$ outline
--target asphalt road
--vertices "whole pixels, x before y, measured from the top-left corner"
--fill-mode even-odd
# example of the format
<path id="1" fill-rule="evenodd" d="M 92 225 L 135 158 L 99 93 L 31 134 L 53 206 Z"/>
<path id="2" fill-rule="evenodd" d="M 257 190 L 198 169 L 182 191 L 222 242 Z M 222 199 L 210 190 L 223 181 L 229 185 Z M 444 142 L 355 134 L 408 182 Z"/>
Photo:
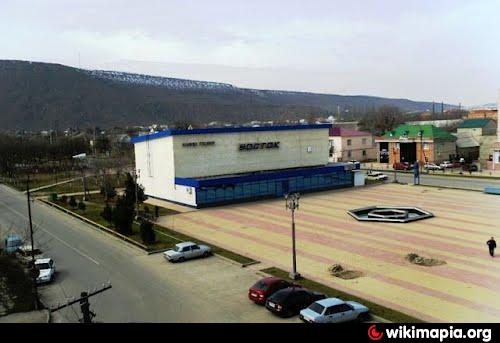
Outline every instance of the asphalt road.
<path id="1" fill-rule="evenodd" d="M 489 179 L 470 177 L 446 176 L 438 176 L 430 174 L 421 174 L 420 179 L 420 184 L 422 185 L 457 188 L 469 190 L 474 190 L 483 191 L 485 187 L 500 187 L 500 179 Z M 397 176 L 398 182 L 407 183 L 413 183 L 413 174 L 397 172 Z M 394 180 L 394 171 L 386 171 L 385 174 L 389 176 L 389 183 Z"/>
<path id="2" fill-rule="evenodd" d="M 113 288 L 90 299 L 91 309 L 97 314 L 96 321 L 103 322 L 285 322 L 271 314 L 265 308 L 253 304 L 246 299 L 248 287 L 261 277 L 256 272 L 215 257 L 178 264 L 167 263 L 160 254 L 149 256 L 142 251 L 79 221 L 35 201 L 32 207 L 35 226 L 35 245 L 40 246 L 45 255 L 53 258 L 56 264 L 57 273 L 55 282 L 40 288 L 44 303 L 51 306 L 79 295 L 81 291 L 92 289 L 110 281 Z M 26 196 L 0 184 L 0 225 L 3 232 L 10 230 L 25 233 L 27 226 Z M 64 321 L 76 322 L 80 316 L 80 310 L 78 304 L 59 312 Z M 286 321 L 299 321 L 296 317 Z"/>

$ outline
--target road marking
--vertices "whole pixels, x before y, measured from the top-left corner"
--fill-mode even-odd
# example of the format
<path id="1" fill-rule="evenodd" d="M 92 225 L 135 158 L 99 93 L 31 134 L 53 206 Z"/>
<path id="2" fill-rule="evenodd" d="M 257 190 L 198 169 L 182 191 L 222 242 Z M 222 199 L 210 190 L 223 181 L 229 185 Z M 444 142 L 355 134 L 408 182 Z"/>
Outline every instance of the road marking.
<path id="1" fill-rule="evenodd" d="M 94 259 L 68 243 L 55 235 L 52 233 L 42 228 L 41 225 L 34 221 L 33 220 L 33 224 L 34 224 L 41 230 L 48 234 L 60 242 L 80 255 L 86 258 L 92 262 L 97 265 L 100 265 L 100 263 Z M 8 205 L 2 201 L 0 201 L 1 204 L 11 211 L 28 221 L 29 220 L 27 216 Z"/>

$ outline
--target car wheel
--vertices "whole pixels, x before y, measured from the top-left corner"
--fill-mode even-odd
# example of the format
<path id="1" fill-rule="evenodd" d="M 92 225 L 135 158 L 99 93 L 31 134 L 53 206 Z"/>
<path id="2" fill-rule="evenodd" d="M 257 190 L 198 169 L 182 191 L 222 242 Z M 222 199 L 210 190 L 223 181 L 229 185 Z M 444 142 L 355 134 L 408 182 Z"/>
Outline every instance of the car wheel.
<path id="1" fill-rule="evenodd" d="M 204 252 L 203 255 L 204 258 L 208 257 L 210 254 L 209 252 Z"/>
<path id="2" fill-rule="evenodd" d="M 363 312 L 365 313 L 360 313 L 357 318 L 357 321 L 360 322 L 364 322 L 368 320 L 369 318 L 369 313 L 367 312 Z"/>
<path id="3" fill-rule="evenodd" d="M 184 262 L 185 260 L 185 258 L 184 257 L 180 257 L 177 261 L 178 262 Z"/>

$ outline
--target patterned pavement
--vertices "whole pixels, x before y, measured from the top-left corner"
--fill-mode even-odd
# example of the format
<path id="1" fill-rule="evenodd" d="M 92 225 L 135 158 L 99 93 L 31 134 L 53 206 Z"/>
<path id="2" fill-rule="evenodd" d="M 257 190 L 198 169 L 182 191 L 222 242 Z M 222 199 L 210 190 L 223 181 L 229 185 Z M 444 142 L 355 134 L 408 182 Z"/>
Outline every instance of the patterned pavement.
<path id="1" fill-rule="evenodd" d="M 488 195 L 478 192 L 388 184 L 357 189 L 337 190 L 303 195 L 300 201 L 300 208 L 296 213 L 298 271 L 304 276 L 428 321 L 439 322 L 500 322 L 500 256 L 492 259 L 488 254 L 486 242 L 493 235 L 500 241 L 500 196 Z M 270 200 L 205 209 L 176 215 L 164 224 L 173 225 L 174 229 L 289 271 L 291 264 L 291 225 L 290 213 L 286 211 L 284 200 Z M 389 223 L 358 222 L 346 214 L 347 210 L 372 205 L 418 206 L 435 214 L 435 218 L 405 224 Z M 432 267 L 416 266 L 407 262 L 404 257 L 411 251 L 423 256 L 444 259 L 448 264 Z M 352 280 L 342 280 L 330 276 L 327 269 L 333 263 L 340 263 L 344 268 L 363 272 L 365 276 Z"/>

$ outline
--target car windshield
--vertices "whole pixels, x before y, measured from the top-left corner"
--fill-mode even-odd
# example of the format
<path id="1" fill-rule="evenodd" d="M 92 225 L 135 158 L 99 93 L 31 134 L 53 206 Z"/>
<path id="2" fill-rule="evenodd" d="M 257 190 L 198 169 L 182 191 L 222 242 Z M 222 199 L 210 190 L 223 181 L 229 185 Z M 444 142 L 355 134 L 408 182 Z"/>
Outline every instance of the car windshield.
<path id="1" fill-rule="evenodd" d="M 41 270 L 50 269 L 50 265 L 47 263 L 39 263 L 35 265 L 38 270 Z"/>
<path id="2" fill-rule="evenodd" d="M 265 282 L 261 280 L 262 281 L 259 281 L 252 286 L 252 288 L 260 290 L 265 290 L 263 291 L 267 290 L 268 286 Z"/>
<path id="3" fill-rule="evenodd" d="M 325 307 L 317 303 L 314 303 L 309 306 L 309 309 L 316 313 L 321 314 L 323 313 Z"/>
<path id="4" fill-rule="evenodd" d="M 175 246 L 174 251 L 178 252 L 182 252 L 184 248 L 185 247 Z"/>

